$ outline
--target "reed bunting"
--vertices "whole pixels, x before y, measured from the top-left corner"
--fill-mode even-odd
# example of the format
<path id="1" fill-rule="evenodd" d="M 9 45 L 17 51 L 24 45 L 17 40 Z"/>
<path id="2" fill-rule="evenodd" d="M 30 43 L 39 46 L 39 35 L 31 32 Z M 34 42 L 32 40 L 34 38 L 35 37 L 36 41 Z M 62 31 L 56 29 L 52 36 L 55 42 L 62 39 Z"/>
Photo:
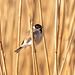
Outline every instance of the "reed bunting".
<path id="1" fill-rule="evenodd" d="M 35 24 L 37 25 L 33 26 L 33 34 L 34 44 L 37 45 L 42 41 L 43 35 L 42 29 L 43 27 L 39 24 Z M 19 52 L 22 48 L 29 46 L 33 45 L 32 44 L 32 40 L 30 35 L 30 31 L 28 31 L 28 32 L 22 43 L 22 45 L 16 50 L 15 51 L 15 52 Z"/>

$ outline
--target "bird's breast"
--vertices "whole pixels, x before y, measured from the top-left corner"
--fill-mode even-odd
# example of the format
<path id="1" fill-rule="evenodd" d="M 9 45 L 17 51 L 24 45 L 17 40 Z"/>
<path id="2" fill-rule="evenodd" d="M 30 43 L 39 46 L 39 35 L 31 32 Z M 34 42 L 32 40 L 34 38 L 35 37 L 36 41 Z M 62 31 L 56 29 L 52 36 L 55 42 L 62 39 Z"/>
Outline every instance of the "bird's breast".
<path id="1" fill-rule="evenodd" d="M 37 45 L 42 41 L 43 35 L 42 33 L 38 32 L 35 34 L 34 35 L 34 44 Z"/>

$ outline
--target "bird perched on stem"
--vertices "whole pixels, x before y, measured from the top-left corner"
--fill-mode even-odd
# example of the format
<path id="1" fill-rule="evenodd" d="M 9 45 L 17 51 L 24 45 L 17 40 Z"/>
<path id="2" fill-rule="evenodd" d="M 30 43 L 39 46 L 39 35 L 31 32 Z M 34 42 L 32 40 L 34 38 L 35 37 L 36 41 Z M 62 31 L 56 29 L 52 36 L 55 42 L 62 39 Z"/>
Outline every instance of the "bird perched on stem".
<path id="1" fill-rule="evenodd" d="M 37 24 L 33 26 L 33 34 L 34 44 L 37 45 L 41 42 L 43 37 L 43 35 L 42 28 L 44 27 L 39 24 Z M 19 48 L 14 51 L 15 52 L 17 52 L 18 53 L 21 49 L 25 47 L 33 45 L 32 44 L 32 40 L 30 35 L 30 31 L 28 31 L 28 32 L 22 43 L 22 44 Z"/>

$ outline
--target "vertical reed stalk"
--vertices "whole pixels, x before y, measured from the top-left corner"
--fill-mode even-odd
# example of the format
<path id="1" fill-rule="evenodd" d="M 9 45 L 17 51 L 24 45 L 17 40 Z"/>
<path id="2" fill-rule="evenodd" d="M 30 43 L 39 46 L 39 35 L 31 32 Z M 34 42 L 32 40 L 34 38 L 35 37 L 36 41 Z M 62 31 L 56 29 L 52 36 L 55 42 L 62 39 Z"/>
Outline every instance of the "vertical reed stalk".
<path id="1" fill-rule="evenodd" d="M 20 37 L 21 25 L 21 11 L 22 7 L 21 9 L 22 4 L 21 6 L 21 0 L 20 0 L 19 5 L 19 14 L 18 27 L 18 36 L 17 40 L 18 38 L 17 44 L 18 48 L 20 45 Z M 16 60 L 16 74 L 14 75 L 18 75 L 18 71 L 19 63 L 19 53 L 17 53 Z"/>
<path id="2" fill-rule="evenodd" d="M 67 48 L 66 54 L 61 67 L 59 75 L 61 75 L 64 65 L 64 64 L 66 60 L 69 49 L 72 41 L 75 30 L 75 25 L 70 39 L 69 44 Z"/>
<path id="3" fill-rule="evenodd" d="M 64 12 L 65 8 L 65 0 L 59 0 L 60 9 L 59 10 L 59 16 L 60 14 L 59 19 L 59 24 L 58 37 L 58 74 L 60 70 L 61 60 L 61 53 L 62 51 L 61 50 L 62 46 L 61 43 L 62 45 L 62 40 L 63 30 L 64 26 L 63 28 L 64 22 L 64 14 L 65 10 Z"/>
<path id="4" fill-rule="evenodd" d="M 0 63 L 0 75 L 4 75 L 3 74 L 2 68 Z"/>
<path id="5" fill-rule="evenodd" d="M 32 18 L 35 16 L 32 16 L 31 12 L 32 13 L 30 10 L 30 8 L 28 4 L 27 0 L 26 0 L 28 12 L 28 19 L 29 17 L 28 22 L 30 28 L 30 32 L 32 40 L 32 54 L 33 66 L 33 75 L 39 75 L 38 68 L 37 58 L 36 51 L 34 43 L 33 35 L 33 31 L 32 26 L 33 26 L 32 22 Z M 33 6 L 31 10 L 33 11 Z M 33 13 L 33 15 L 34 15 L 34 14 Z"/>
<path id="6" fill-rule="evenodd" d="M 40 14 L 40 19 L 42 23 L 43 29 L 43 37 L 44 49 L 46 59 L 48 71 L 49 75 L 50 75 L 50 70 L 49 66 L 48 55 L 46 43 L 44 31 L 43 19 L 42 12 L 41 0 L 39 2 Z"/>
<path id="7" fill-rule="evenodd" d="M 31 20 L 30 25 L 30 30 L 32 41 L 32 53 L 33 65 L 33 74 L 35 75 L 39 75 L 38 68 L 37 60 L 36 51 L 34 43 L 33 34 L 33 32 L 32 25 L 33 27 L 32 22 Z"/>
<path id="8" fill-rule="evenodd" d="M 58 12 L 57 16 L 58 14 L 58 20 L 57 33 L 57 51 L 58 49 L 57 53 L 58 51 L 57 56 L 57 74 L 59 73 L 59 69 L 60 65 L 59 67 L 60 63 L 59 61 L 60 61 L 59 57 L 60 53 L 60 48 L 59 50 L 60 46 L 59 48 L 60 39 L 59 41 L 60 37 L 59 39 L 60 30 L 59 32 L 60 26 L 62 28 L 60 25 L 60 0 L 58 0 L 57 4 L 58 3 L 57 8 L 58 6 L 58 9 L 57 14 Z"/>
<path id="9" fill-rule="evenodd" d="M 71 27 L 69 28 L 74 28 L 74 29 L 71 36 L 69 44 L 67 50 L 63 63 L 62 62 L 62 67 L 61 67 L 59 75 L 61 75 L 64 65 L 64 64 L 66 60 L 67 56 L 70 46 L 74 33 L 75 29 L 75 26 L 73 25 L 75 14 L 74 15 L 75 12 L 75 11 L 74 11 L 70 24 Z M 71 29 L 69 30 L 71 31 Z M 72 32 L 70 32 L 70 33 L 71 33 Z"/>
<path id="10" fill-rule="evenodd" d="M 57 14 L 57 0 L 56 0 L 55 13 L 55 62 L 54 71 L 54 75 L 57 75 L 57 23 L 58 19 Z"/>
<path id="11" fill-rule="evenodd" d="M 3 50 L 2 43 L 1 32 L 1 24 L 0 27 L 0 45 L 1 57 L 3 65 L 4 73 L 6 75 L 7 75 L 6 67 L 4 55 Z"/>
<path id="12" fill-rule="evenodd" d="M 74 71 L 73 75 L 75 75 L 75 65 L 74 67 Z"/>
<path id="13" fill-rule="evenodd" d="M 72 28 L 74 28 L 73 22 L 75 21 L 75 9 L 72 15 L 72 18 L 70 22 L 70 34 L 72 30 Z"/>

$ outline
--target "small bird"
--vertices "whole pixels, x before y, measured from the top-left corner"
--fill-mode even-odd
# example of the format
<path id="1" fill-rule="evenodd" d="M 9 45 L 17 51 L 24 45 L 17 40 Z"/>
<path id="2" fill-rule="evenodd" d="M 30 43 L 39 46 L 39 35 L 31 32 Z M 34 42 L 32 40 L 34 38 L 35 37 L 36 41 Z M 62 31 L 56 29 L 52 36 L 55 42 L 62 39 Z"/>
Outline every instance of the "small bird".
<path id="1" fill-rule="evenodd" d="M 37 24 L 33 26 L 33 34 L 34 44 L 37 45 L 41 42 L 43 37 L 43 35 L 42 28 L 44 27 L 39 24 Z M 32 40 L 30 35 L 30 31 L 28 31 L 28 32 L 22 43 L 22 44 L 17 50 L 13 51 L 18 53 L 21 49 L 25 47 L 33 45 L 32 44 Z"/>

